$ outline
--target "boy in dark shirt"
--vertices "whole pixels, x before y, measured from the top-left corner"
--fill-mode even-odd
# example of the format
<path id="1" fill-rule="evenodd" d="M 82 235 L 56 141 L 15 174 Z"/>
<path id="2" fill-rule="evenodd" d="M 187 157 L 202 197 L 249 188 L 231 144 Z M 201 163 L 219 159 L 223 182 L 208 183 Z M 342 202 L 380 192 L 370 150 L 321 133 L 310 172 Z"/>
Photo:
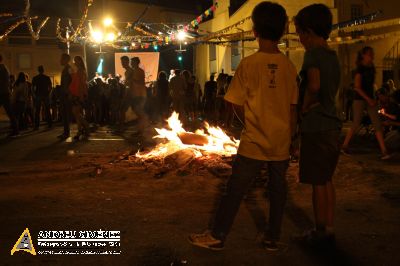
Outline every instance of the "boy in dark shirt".
<path id="1" fill-rule="evenodd" d="M 300 160 L 300 182 L 312 185 L 313 189 L 313 201 L 315 220 L 315 229 L 308 232 L 304 235 L 304 240 L 311 243 L 328 240 L 334 240 L 334 222 L 335 192 L 332 177 L 335 171 L 340 152 L 339 145 L 341 122 L 337 115 L 335 99 L 340 84 L 340 70 L 339 61 L 335 51 L 330 49 L 327 43 L 332 27 L 332 14 L 327 6 L 320 4 L 313 4 L 302 9 L 295 17 L 296 30 L 306 51 L 301 72 L 300 96 L 301 120 L 300 127 L 301 137 Z"/>

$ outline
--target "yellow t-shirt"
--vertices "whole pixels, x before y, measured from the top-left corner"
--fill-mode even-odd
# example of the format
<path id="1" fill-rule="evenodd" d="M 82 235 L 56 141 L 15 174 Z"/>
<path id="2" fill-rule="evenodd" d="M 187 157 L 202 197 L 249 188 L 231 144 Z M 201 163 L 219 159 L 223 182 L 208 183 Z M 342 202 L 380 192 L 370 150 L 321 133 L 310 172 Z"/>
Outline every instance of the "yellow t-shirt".
<path id="1" fill-rule="evenodd" d="M 290 108 L 292 104 L 297 104 L 298 98 L 298 88 L 296 80 L 297 74 L 296 68 L 286 56 L 281 53 L 273 54 L 258 52 L 243 59 L 236 70 L 234 77 L 225 96 L 225 100 L 237 105 L 244 106 L 245 114 L 245 128 L 242 133 L 238 154 L 254 159 L 268 161 L 279 161 L 288 159 L 291 140 L 290 123 Z"/>

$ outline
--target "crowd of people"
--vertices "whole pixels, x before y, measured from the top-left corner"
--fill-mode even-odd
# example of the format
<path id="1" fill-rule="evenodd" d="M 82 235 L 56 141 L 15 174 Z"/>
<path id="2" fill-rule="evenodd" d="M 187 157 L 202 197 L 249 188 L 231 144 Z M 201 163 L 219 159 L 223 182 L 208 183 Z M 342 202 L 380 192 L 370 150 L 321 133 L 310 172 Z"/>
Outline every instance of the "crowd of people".
<path id="1" fill-rule="evenodd" d="M 70 137 L 70 125 L 74 120 L 78 126 L 78 132 L 74 140 L 87 139 L 90 132 L 89 125 L 108 125 L 120 128 L 125 125 L 128 119 L 126 115 L 130 108 L 139 117 L 138 133 L 143 133 L 148 123 L 163 121 L 168 118 L 173 110 L 177 111 L 184 124 L 197 120 L 204 120 L 230 127 L 233 120 L 233 108 L 223 98 L 228 89 L 232 77 L 222 72 L 216 79 L 214 73 L 204 85 L 204 92 L 196 77 L 190 71 L 175 69 L 171 71 L 169 76 L 163 70 L 159 73 L 156 82 L 145 83 L 144 71 L 139 67 L 140 59 L 136 57 L 130 59 L 126 57 L 121 57 L 121 63 L 126 73 L 122 76 L 110 74 L 105 78 L 98 74 L 93 79 L 88 80 L 84 62 L 80 56 L 75 56 L 72 65 L 69 54 L 62 54 L 60 62 L 63 68 L 60 85 L 53 86 L 51 78 L 45 74 L 44 66 L 37 67 L 38 74 L 30 80 L 27 74 L 22 72 L 18 74 L 17 78 L 9 74 L 7 67 L 0 60 L 1 90 L 1 104 L 5 109 L 10 121 L 11 129 L 10 136 L 18 136 L 20 132 L 30 129 L 38 130 L 41 122 L 45 121 L 48 128 L 52 128 L 54 122 L 62 122 L 65 131 L 58 138 L 63 139 Z"/>

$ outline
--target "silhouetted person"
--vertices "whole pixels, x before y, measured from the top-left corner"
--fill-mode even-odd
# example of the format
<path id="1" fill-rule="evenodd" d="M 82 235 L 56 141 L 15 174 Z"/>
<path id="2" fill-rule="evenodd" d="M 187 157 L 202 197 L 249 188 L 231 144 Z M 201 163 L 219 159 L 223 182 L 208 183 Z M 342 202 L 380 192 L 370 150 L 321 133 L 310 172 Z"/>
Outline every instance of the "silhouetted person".
<path id="1" fill-rule="evenodd" d="M 133 70 L 132 85 L 130 91 L 132 98 L 131 102 L 131 106 L 135 113 L 138 117 L 138 133 L 142 134 L 148 124 L 148 118 L 144 110 L 145 105 L 146 101 L 147 91 L 145 84 L 145 74 L 144 70 L 140 66 L 140 61 L 139 57 L 132 57 L 131 60 L 131 66 Z"/>
<path id="2" fill-rule="evenodd" d="M 70 60 L 70 56 L 64 53 L 61 56 L 60 64 L 64 67 L 61 74 L 61 87 L 60 98 L 61 106 L 62 118 L 64 129 L 64 133 L 57 137 L 61 139 L 67 139 L 70 135 L 70 127 L 71 107 L 71 103 L 69 89 L 70 84 L 72 79 L 71 76 L 71 68 L 69 64 Z"/>
<path id="3" fill-rule="evenodd" d="M 39 66 L 38 69 L 39 74 L 32 79 L 32 86 L 35 110 L 35 121 L 34 130 L 38 130 L 40 123 L 40 117 L 42 107 L 45 113 L 48 126 L 50 129 L 52 126 L 52 118 L 51 118 L 49 102 L 50 102 L 49 96 L 52 89 L 52 83 L 49 76 L 45 75 L 43 66 Z"/>
<path id="4" fill-rule="evenodd" d="M 166 119 L 168 114 L 169 108 L 170 99 L 169 94 L 169 83 L 167 79 L 167 75 L 165 72 L 161 71 L 158 76 L 158 79 L 155 85 L 156 87 L 156 94 L 158 110 L 159 115 L 162 119 Z"/>
<path id="5" fill-rule="evenodd" d="M 10 87 L 11 89 L 10 76 L 7 67 L 2 63 L 3 59 L 1 55 L 0 56 L 0 107 L 3 106 L 10 121 L 10 126 L 12 131 L 10 132 L 9 136 L 14 136 L 18 135 L 18 127 L 13 110 L 11 106 L 10 99 Z"/>
<path id="6" fill-rule="evenodd" d="M 76 122 L 78 127 L 78 131 L 76 136 L 74 136 L 74 140 L 79 140 L 82 135 L 84 139 L 88 139 L 89 135 L 89 123 L 85 120 L 83 110 L 83 105 L 87 98 L 88 94 L 86 69 L 83 60 L 81 56 L 75 56 L 74 59 L 73 70 L 71 75 L 72 79 L 69 87 L 69 91 L 71 96 L 71 101 L 72 113 Z"/>
<path id="7" fill-rule="evenodd" d="M 204 92 L 204 112 L 207 119 L 211 119 L 215 113 L 215 104 L 217 89 L 217 82 L 213 79 L 215 79 L 215 75 L 210 75 L 210 80 L 205 83 Z"/>
<path id="8" fill-rule="evenodd" d="M 186 87 L 186 83 L 184 79 L 181 74 L 181 70 L 175 70 L 175 75 L 170 81 L 169 86 L 171 94 L 173 107 L 173 110 L 179 113 L 179 117 L 184 120 L 186 119 L 186 115 L 184 105 L 184 98 Z"/>
<path id="9" fill-rule="evenodd" d="M 14 112 L 16 116 L 16 118 L 19 124 L 18 127 L 24 130 L 27 126 L 26 121 L 27 123 L 26 114 L 26 110 L 29 99 L 29 89 L 25 73 L 21 72 L 20 72 L 15 83 L 13 87 L 11 98 L 11 102 L 13 107 L 14 107 Z"/>

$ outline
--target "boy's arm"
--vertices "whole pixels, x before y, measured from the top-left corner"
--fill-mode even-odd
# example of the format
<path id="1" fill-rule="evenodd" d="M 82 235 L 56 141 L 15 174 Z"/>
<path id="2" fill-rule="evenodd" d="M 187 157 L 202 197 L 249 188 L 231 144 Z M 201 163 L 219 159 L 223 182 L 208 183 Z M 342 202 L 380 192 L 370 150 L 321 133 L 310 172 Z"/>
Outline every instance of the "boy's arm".
<path id="1" fill-rule="evenodd" d="M 244 107 L 236 104 L 232 104 L 233 108 L 233 110 L 235 114 L 242 124 L 245 125 L 245 114 Z"/>
<path id="2" fill-rule="evenodd" d="M 319 102 L 317 96 L 320 89 L 320 72 L 318 68 L 314 67 L 307 69 L 307 83 L 308 81 L 307 87 L 304 98 L 304 102 L 302 108 L 302 112 L 305 113 L 307 112 L 314 107 L 319 104 Z"/>

